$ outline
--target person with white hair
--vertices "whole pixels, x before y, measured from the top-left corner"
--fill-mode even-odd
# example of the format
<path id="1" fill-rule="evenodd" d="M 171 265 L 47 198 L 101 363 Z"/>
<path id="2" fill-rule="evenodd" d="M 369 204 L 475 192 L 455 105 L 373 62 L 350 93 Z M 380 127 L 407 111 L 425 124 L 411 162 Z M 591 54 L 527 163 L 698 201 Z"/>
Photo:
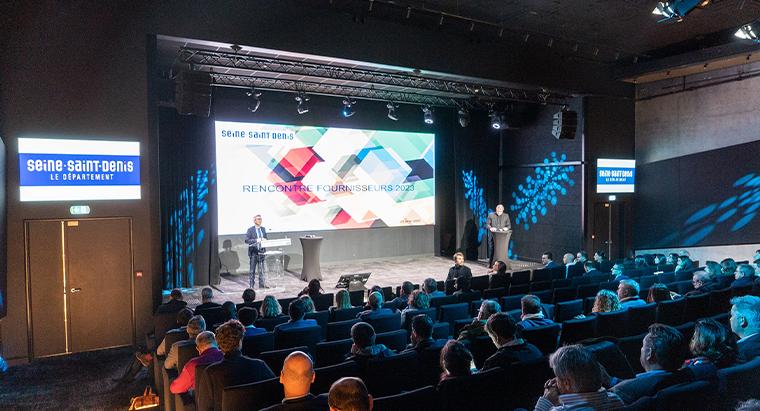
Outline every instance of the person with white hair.
<path id="1" fill-rule="evenodd" d="M 576 409 L 607 411 L 620 410 L 624 409 L 624 403 L 616 394 L 601 389 L 603 381 L 600 365 L 591 353 L 581 345 L 568 345 L 560 348 L 549 356 L 549 363 L 554 372 L 556 377 L 546 382 L 544 395 L 539 398 L 534 411 L 560 411 Z"/>
<path id="2" fill-rule="evenodd" d="M 746 296 L 736 297 L 731 300 L 732 306 L 729 321 L 732 330 L 740 338 L 737 343 L 738 351 L 738 362 L 741 363 L 747 362 L 760 355 L 760 297 L 748 295 Z"/>
<path id="3" fill-rule="evenodd" d="M 710 292 L 714 289 L 717 284 L 710 276 L 708 273 L 702 270 L 698 270 L 693 273 L 693 277 L 692 281 L 694 288 L 694 290 L 687 292 L 684 296 L 686 297 L 696 295 L 700 295 L 705 294 Z"/>
<path id="4" fill-rule="evenodd" d="M 629 279 L 622 279 L 619 283 L 617 291 L 617 295 L 620 301 L 622 309 L 634 306 L 647 305 L 646 301 L 640 298 L 639 294 L 640 290 L 640 286 L 635 280 Z"/>
<path id="5" fill-rule="evenodd" d="M 737 269 L 735 273 L 735 280 L 731 284 L 732 288 L 736 287 L 740 287 L 751 286 L 755 284 L 757 280 L 756 271 L 751 265 L 747 264 L 740 264 Z"/>
<path id="6" fill-rule="evenodd" d="M 509 216 L 504 213 L 504 206 L 500 204 L 496 206 L 496 210 L 488 215 L 486 222 L 486 227 L 489 232 L 489 244 L 488 253 L 489 259 L 488 268 L 491 268 L 493 264 L 494 254 L 494 239 L 493 235 L 490 235 L 490 232 L 511 230 L 511 222 Z"/>
<path id="7" fill-rule="evenodd" d="M 178 378 L 171 382 L 170 391 L 176 394 L 183 393 L 194 388 L 195 382 L 195 369 L 197 365 L 203 365 L 210 364 L 221 361 L 224 355 L 218 347 L 214 333 L 210 331 L 203 331 L 195 338 L 196 348 L 200 355 L 187 362 Z"/>

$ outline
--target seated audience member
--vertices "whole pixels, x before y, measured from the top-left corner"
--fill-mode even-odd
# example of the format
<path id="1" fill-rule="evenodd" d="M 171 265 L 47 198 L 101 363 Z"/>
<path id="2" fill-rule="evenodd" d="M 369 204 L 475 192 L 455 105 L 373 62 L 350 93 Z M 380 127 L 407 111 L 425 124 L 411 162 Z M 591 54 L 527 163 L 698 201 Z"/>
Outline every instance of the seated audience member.
<path id="1" fill-rule="evenodd" d="M 704 319 L 698 321 L 695 326 L 695 330 L 689 346 L 692 357 L 684 362 L 684 367 L 692 371 L 696 380 L 714 379 L 717 369 L 728 367 L 736 363 L 738 353 L 737 342 L 737 336 L 722 324 L 712 319 Z"/>
<path id="2" fill-rule="evenodd" d="M 613 386 L 608 390 L 618 395 L 625 404 L 630 404 L 645 396 L 654 397 L 659 389 L 667 388 L 670 384 L 663 385 L 659 383 L 669 377 L 683 365 L 686 354 L 686 338 L 676 329 L 667 325 L 653 324 L 649 328 L 649 332 L 644 338 L 639 360 L 645 372 L 636 375 L 636 378 L 624 380 L 614 379 L 610 382 Z"/>
<path id="3" fill-rule="evenodd" d="M 431 298 L 441 297 L 445 297 L 447 295 L 443 292 L 437 290 L 437 283 L 435 279 L 431 278 L 425 278 L 423 285 L 423 291 Z"/>
<path id="4" fill-rule="evenodd" d="M 499 312 L 490 316 L 486 324 L 486 331 L 498 349 L 496 353 L 487 359 L 484 364 L 482 370 L 483 371 L 496 367 L 500 367 L 507 371 L 512 363 L 534 359 L 542 357 L 540 350 L 533 345 L 516 336 L 518 328 L 514 318 L 508 313 Z"/>
<path id="5" fill-rule="evenodd" d="M 177 365 L 179 348 L 180 346 L 191 345 L 195 344 L 195 340 L 198 335 L 205 330 L 206 326 L 204 318 L 200 315 L 196 315 L 191 318 L 188 323 L 187 330 L 189 337 L 187 340 L 178 341 L 173 343 L 166 357 L 164 364 L 164 368 L 169 369 L 175 369 Z"/>
<path id="6" fill-rule="evenodd" d="M 736 297 L 731 300 L 732 305 L 729 322 L 731 329 L 739 338 L 737 343 L 738 351 L 738 362 L 744 363 L 749 361 L 760 355 L 760 297 L 748 295 L 746 296 Z"/>
<path id="7" fill-rule="evenodd" d="M 337 310 L 348 309 L 353 308 L 351 304 L 350 298 L 350 294 L 345 290 L 339 290 L 335 295 L 335 306 L 329 307 L 328 311 L 332 313 Z"/>
<path id="8" fill-rule="evenodd" d="M 211 330 L 215 330 L 219 326 L 225 322 L 231 319 L 237 319 L 237 309 L 235 304 L 231 301 L 227 301 L 222 304 L 221 309 L 223 320 L 219 323 L 213 325 Z"/>
<path id="9" fill-rule="evenodd" d="M 737 264 L 734 259 L 730 258 L 725 258 L 727 259 L 722 260 L 720 264 L 722 268 L 722 271 L 724 275 L 735 275 L 735 272 L 737 268 Z"/>
<path id="10" fill-rule="evenodd" d="M 389 309 L 382 308 L 383 302 L 383 297 L 381 293 L 378 292 L 374 292 L 369 295 L 368 299 L 368 303 L 369 309 L 361 312 L 357 314 L 357 318 L 363 319 L 361 320 L 366 322 L 366 320 L 384 316 L 392 315 L 393 311 Z"/>
<path id="11" fill-rule="evenodd" d="M 661 301 L 668 301 L 672 300 L 671 293 L 668 287 L 663 284 L 659 283 L 654 283 L 649 290 L 647 299 L 647 303 L 657 303 Z"/>
<path id="12" fill-rule="evenodd" d="M 402 283 L 402 284 L 399 290 L 399 296 L 392 300 L 395 304 L 397 310 L 402 310 L 408 307 L 409 302 L 409 298 L 414 290 L 414 286 L 410 281 L 406 281 Z"/>
<path id="13" fill-rule="evenodd" d="M 639 296 L 640 288 L 639 284 L 635 280 L 629 279 L 620 281 L 617 291 L 617 295 L 622 308 L 627 308 L 633 306 L 645 305 L 646 301 L 642 300 Z"/>
<path id="14" fill-rule="evenodd" d="M 188 323 L 193 316 L 192 310 L 188 308 L 184 308 L 178 312 L 176 321 L 179 327 L 167 332 L 181 332 L 186 330 Z M 165 344 L 165 337 L 161 342 L 156 351 L 156 355 L 162 356 L 166 355 L 167 351 Z"/>
<path id="15" fill-rule="evenodd" d="M 460 277 L 466 277 L 471 278 L 472 274 L 470 268 L 464 265 L 464 255 L 460 252 L 456 252 L 453 257 L 455 264 L 454 266 L 450 268 L 447 276 L 447 280 L 454 280 Z M 427 284 L 427 278 L 426 280 Z"/>
<path id="16" fill-rule="evenodd" d="M 571 253 L 565 253 L 563 257 L 563 265 L 567 266 L 575 264 L 575 256 Z"/>
<path id="17" fill-rule="evenodd" d="M 242 340 L 245 330 L 242 324 L 236 320 L 230 320 L 219 327 L 216 334 L 217 345 L 224 355 L 222 360 L 207 367 L 200 381 L 201 386 L 200 393 L 197 403 L 199 411 L 222 410 L 222 394 L 225 387 L 251 383 L 261 381 L 275 377 L 267 365 L 259 359 L 253 359 L 243 356 L 241 352 Z"/>
<path id="18" fill-rule="evenodd" d="M 241 323 L 245 328 L 245 332 L 244 337 L 246 337 L 265 333 L 266 329 L 262 328 L 258 328 L 253 325 L 258 317 L 258 313 L 255 308 L 247 307 L 242 307 L 238 313 L 238 318 Z"/>
<path id="19" fill-rule="evenodd" d="M 584 410 L 612 411 L 624 409 L 624 402 L 615 394 L 602 389 L 602 378 L 601 367 L 592 354 L 580 345 L 568 345 L 560 348 L 549 357 L 549 363 L 557 377 L 546 382 L 544 394 L 538 401 L 535 407 L 535 411 Z"/>
<path id="20" fill-rule="evenodd" d="M 368 360 L 372 358 L 379 358 L 392 356 L 396 354 L 383 344 L 375 344 L 375 339 L 376 335 L 374 329 L 370 324 L 364 322 L 360 322 L 353 325 L 351 331 L 351 336 L 353 343 L 350 352 L 346 358 L 346 361 L 352 360 L 356 362 L 361 368 L 365 368 Z"/>
<path id="21" fill-rule="evenodd" d="M 170 391 L 176 394 L 183 393 L 194 388 L 195 380 L 195 369 L 197 365 L 205 365 L 215 363 L 221 361 L 224 357 L 222 351 L 218 348 L 214 333 L 207 331 L 202 331 L 196 338 L 196 348 L 200 355 L 187 362 L 178 378 L 171 382 Z"/>
<path id="22" fill-rule="evenodd" d="M 760 250 L 757 250 L 753 256 L 752 261 L 753 259 L 753 264 L 755 265 L 756 271 L 756 272 L 760 271 Z"/>
<path id="23" fill-rule="evenodd" d="M 678 257 L 680 256 L 676 253 L 669 253 L 666 258 L 666 264 L 676 266 L 678 262 Z"/>
<path id="24" fill-rule="evenodd" d="M 373 407 L 373 399 L 362 380 L 354 377 L 344 377 L 333 383 L 328 394 L 328 399 L 330 411 L 371 411 Z"/>
<path id="25" fill-rule="evenodd" d="M 609 290 L 600 290 L 597 294 L 595 300 L 594 305 L 592 309 L 592 313 L 604 313 L 617 311 L 622 310 L 621 304 L 618 298 L 617 294 Z"/>
<path id="26" fill-rule="evenodd" d="M 440 364 L 443 371 L 440 379 L 444 380 L 449 378 L 472 375 L 473 361 L 472 355 L 462 342 L 455 340 L 448 340 L 441 351 L 440 358 Z"/>
<path id="27" fill-rule="evenodd" d="M 589 276 L 594 275 L 601 274 L 601 272 L 595 268 L 594 263 L 590 261 L 585 261 L 587 262 L 583 263 L 585 273 L 583 274 Z"/>
<path id="28" fill-rule="evenodd" d="M 247 288 L 242 295 L 243 302 L 236 305 L 238 311 L 243 307 L 248 307 L 255 308 L 254 303 L 256 296 L 255 290 L 251 288 Z"/>
<path id="29" fill-rule="evenodd" d="M 438 348 L 442 346 L 445 342 L 445 340 L 441 340 L 437 341 L 432 338 L 433 328 L 433 322 L 429 316 L 422 314 L 414 317 L 412 321 L 412 330 L 410 339 L 411 343 L 403 352 L 415 351 L 419 353 L 426 349 L 431 347 Z"/>
<path id="30" fill-rule="evenodd" d="M 198 316 L 198 310 L 201 309 L 220 307 L 220 304 L 213 302 L 213 289 L 209 287 L 202 288 L 201 298 L 202 296 L 202 304 L 198 305 L 195 309 L 194 314 Z"/>
<path id="31" fill-rule="evenodd" d="M 183 292 L 179 289 L 176 288 L 171 291 L 170 295 L 170 299 L 167 303 L 163 304 L 156 309 L 156 314 L 165 314 L 176 313 L 186 307 L 187 302 L 183 301 Z"/>
<path id="32" fill-rule="evenodd" d="M 280 305 L 273 295 L 268 295 L 263 299 L 261 307 L 260 314 L 262 318 L 272 318 L 280 316 L 282 314 L 282 310 Z"/>
<path id="33" fill-rule="evenodd" d="M 654 264 L 657 265 L 663 265 L 667 264 L 666 257 L 664 254 L 655 254 L 654 257 Z"/>
<path id="34" fill-rule="evenodd" d="M 429 295 L 423 292 L 418 290 L 414 290 L 410 296 L 408 302 L 408 307 L 404 309 L 401 313 L 401 327 L 405 326 L 405 317 L 408 315 L 414 315 L 414 311 L 426 309 L 430 308 L 429 303 L 430 303 L 430 299 Z"/>
<path id="35" fill-rule="evenodd" d="M 597 251 L 594 256 L 594 260 L 595 262 L 600 263 L 607 260 L 606 253 L 603 251 Z"/>
<path id="36" fill-rule="evenodd" d="M 452 295 L 468 294 L 473 292 L 470 283 L 470 279 L 466 277 L 458 277 L 455 282 L 455 288 L 457 291 Z"/>
<path id="37" fill-rule="evenodd" d="M 635 253 L 632 249 L 623 261 L 622 263 L 626 270 L 631 270 L 636 268 L 635 257 Z"/>
<path id="38" fill-rule="evenodd" d="M 153 360 L 153 356 L 147 353 L 137 352 L 131 361 L 122 377 L 113 379 L 116 381 L 122 380 L 128 382 L 132 382 L 144 366 L 149 366 Z M 188 323 L 193 316 L 192 310 L 188 308 L 182 308 L 177 314 L 177 318 L 176 319 L 178 327 L 166 333 L 183 332 L 186 330 Z M 157 347 L 156 354 L 163 357 L 167 353 L 166 346 L 166 339 L 165 335 L 159 346 Z"/>
<path id="39" fill-rule="evenodd" d="M 471 324 L 465 326 L 461 329 L 457 340 L 460 341 L 468 340 L 472 342 L 477 338 L 488 335 L 488 334 L 485 328 L 486 323 L 491 315 L 501 311 L 501 308 L 498 302 L 491 300 L 485 300 L 481 305 L 477 316 Z"/>
<path id="40" fill-rule="evenodd" d="M 305 319 L 303 318 L 306 312 L 304 301 L 300 299 L 296 299 L 289 304 L 289 313 L 290 319 L 288 322 L 275 326 L 274 331 L 281 331 L 309 327 L 318 325 L 315 319 Z"/>
<path id="41" fill-rule="evenodd" d="M 688 256 L 682 255 L 680 256 L 679 256 L 677 261 L 678 261 L 674 271 L 677 272 L 684 270 L 686 270 L 693 269 L 693 265 L 692 261 Z"/>
<path id="42" fill-rule="evenodd" d="M 649 265 L 644 257 L 640 257 L 638 255 L 635 259 L 635 268 L 638 269 L 642 268 L 649 267 Z"/>
<path id="43" fill-rule="evenodd" d="M 487 270 L 487 274 L 506 274 L 506 263 L 500 260 L 497 260 L 494 264 L 492 269 Z"/>
<path id="44" fill-rule="evenodd" d="M 716 282 L 712 280 L 706 272 L 702 270 L 697 270 L 699 271 L 694 272 L 692 282 L 693 282 L 694 290 L 687 292 L 684 296 L 702 295 L 710 292 L 714 290 L 717 284 Z"/>
<path id="45" fill-rule="evenodd" d="M 549 268 L 559 267 L 559 265 L 553 261 L 553 257 L 551 252 L 545 252 L 542 256 L 542 264 L 544 264 L 544 268 Z"/>
<path id="46" fill-rule="evenodd" d="M 588 256 L 586 251 L 579 251 L 577 254 L 576 258 L 575 263 L 584 263 L 588 260 Z"/>
<path id="47" fill-rule="evenodd" d="M 307 295 L 302 295 L 302 296 L 298 298 L 303 302 L 304 312 L 307 313 L 313 313 L 314 311 L 314 307 L 313 300 Z"/>
<path id="48" fill-rule="evenodd" d="M 311 358 L 306 354 L 300 351 L 296 351 L 288 355 L 284 362 L 279 381 L 283 386 L 284 398 L 281 404 L 276 405 L 263 409 L 266 411 L 329 411 L 328 394 L 316 396 L 310 393 L 310 387 L 315 378 L 315 374 Z"/>
<path id="49" fill-rule="evenodd" d="M 315 278 L 310 281 L 307 286 L 304 294 L 308 295 L 309 297 L 313 298 L 316 296 L 321 295 L 323 290 L 321 286 L 320 280 Z"/>
<path id="50" fill-rule="evenodd" d="M 615 277 L 613 277 L 613 281 L 621 281 L 629 278 L 625 273 L 625 269 L 624 265 L 620 264 L 614 264 L 611 270 L 611 274 Z"/>
<path id="51" fill-rule="evenodd" d="M 540 299 L 536 295 L 528 294 L 521 298 L 521 308 L 522 310 L 521 321 L 517 323 L 518 330 L 554 324 L 552 320 L 545 318 L 543 313 Z"/>
<path id="52" fill-rule="evenodd" d="M 747 264 L 740 264 L 737 269 L 735 273 L 735 281 L 732 282 L 731 287 L 739 287 L 750 286 L 754 285 L 757 279 L 756 273 L 754 269 L 751 265 Z"/>
<path id="53" fill-rule="evenodd" d="M 713 281 L 717 280 L 718 276 L 723 274 L 722 269 L 722 267 L 717 262 L 713 261 L 706 261 L 704 271 L 707 272 L 710 277 Z"/>

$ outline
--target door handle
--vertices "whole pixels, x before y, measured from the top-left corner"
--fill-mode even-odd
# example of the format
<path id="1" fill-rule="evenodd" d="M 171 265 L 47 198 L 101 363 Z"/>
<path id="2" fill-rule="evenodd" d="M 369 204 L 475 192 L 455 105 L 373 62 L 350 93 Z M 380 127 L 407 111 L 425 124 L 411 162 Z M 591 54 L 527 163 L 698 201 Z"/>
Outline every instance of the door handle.
<path id="1" fill-rule="evenodd" d="M 71 291 L 71 293 L 73 293 L 81 291 L 81 288 L 72 288 Z"/>

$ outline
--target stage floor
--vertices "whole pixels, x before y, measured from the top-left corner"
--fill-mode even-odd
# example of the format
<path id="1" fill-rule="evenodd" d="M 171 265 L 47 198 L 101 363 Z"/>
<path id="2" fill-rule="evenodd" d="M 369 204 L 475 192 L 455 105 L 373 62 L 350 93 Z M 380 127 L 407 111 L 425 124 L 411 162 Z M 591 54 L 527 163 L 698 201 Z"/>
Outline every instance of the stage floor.
<path id="1" fill-rule="evenodd" d="M 432 277 L 438 280 L 444 280 L 454 261 L 449 257 L 423 257 L 325 266 L 321 267 L 322 280 L 321 284 L 325 293 L 337 293 L 335 286 L 340 276 L 347 274 L 372 273 L 365 287 L 370 288 L 376 284 L 382 287 L 390 286 L 394 289 L 406 280 L 419 285 L 425 278 Z M 308 284 L 300 280 L 301 270 L 286 270 L 283 276 L 273 278 L 269 281 L 275 288 L 260 291 L 256 286 L 256 300 L 261 300 L 269 293 L 279 299 L 296 296 Z M 211 286 L 214 290 L 214 301 L 221 304 L 226 301 L 238 303 L 242 302 L 242 293 L 248 286 L 248 274 L 243 274 L 222 276 L 220 285 Z M 189 307 L 193 308 L 201 303 L 200 295 L 202 287 L 182 290 Z M 471 268 L 473 276 L 485 275 L 487 271 L 487 259 L 478 261 L 466 261 L 465 265 Z M 516 260 L 509 260 L 513 271 L 540 268 L 541 264 Z M 164 301 L 168 301 L 168 290 L 164 295 Z"/>

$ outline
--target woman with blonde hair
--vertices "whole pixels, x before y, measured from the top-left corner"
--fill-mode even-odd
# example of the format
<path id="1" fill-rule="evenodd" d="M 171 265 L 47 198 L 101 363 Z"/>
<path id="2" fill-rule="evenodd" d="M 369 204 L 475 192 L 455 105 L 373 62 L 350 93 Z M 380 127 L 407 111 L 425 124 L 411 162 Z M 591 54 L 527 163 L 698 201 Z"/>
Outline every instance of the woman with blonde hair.
<path id="1" fill-rule="evenodd" d="M 596 297 L 592 311 L 592 313 L 606 313 L 611 312 L 618 311 L 622 309 L 620 302 L 617 295 L 613 292 L 609 290 L 600 290 L 596 296 Z"/>
<path id="2" fill-rule="evenodd" d="M 281 307 L 278 301 L 271 295 L 267 295 L 262 302 L 260 313 L 262 318 L 273 318 L 278 316 L 282 314 Z"/>

